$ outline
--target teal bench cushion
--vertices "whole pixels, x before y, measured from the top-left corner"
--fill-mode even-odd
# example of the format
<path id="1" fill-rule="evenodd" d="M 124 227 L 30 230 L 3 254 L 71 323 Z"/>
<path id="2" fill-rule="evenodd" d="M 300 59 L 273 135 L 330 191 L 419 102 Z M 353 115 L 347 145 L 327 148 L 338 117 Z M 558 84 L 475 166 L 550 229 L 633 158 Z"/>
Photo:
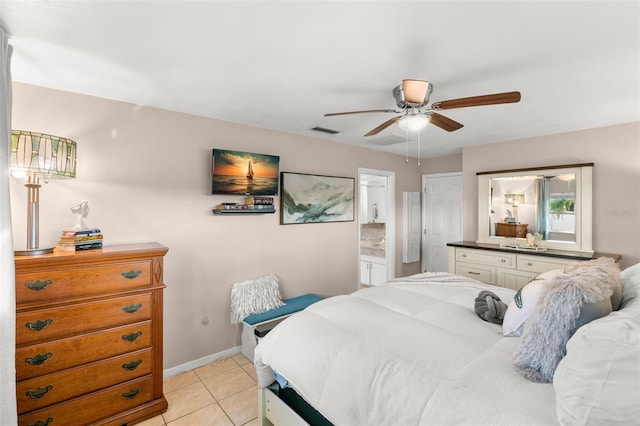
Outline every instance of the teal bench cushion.
<path id="1" fill-rule="evenodd" d="M 314 294 L 306 294 L 304 295 L 285 300 L 283 300 L 284 305 L 275 309 L 270 310 L 263 313 L 250 315 L 242 320 L 249 325 L 253 325 L 300 311 L 312 304 L 323 299 L 319 296 Z"/>

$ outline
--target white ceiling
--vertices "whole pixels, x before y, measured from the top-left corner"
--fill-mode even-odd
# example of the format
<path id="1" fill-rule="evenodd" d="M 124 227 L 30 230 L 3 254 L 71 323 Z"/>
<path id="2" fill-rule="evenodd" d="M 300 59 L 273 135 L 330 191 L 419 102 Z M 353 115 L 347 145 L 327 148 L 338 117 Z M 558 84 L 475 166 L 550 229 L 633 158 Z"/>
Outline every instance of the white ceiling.
<path id="1" fill-rule="evenodd" d="M 15 81 L 156 107 L 398 153 L 405 156 L 405 134 L 395 125 L 370 138 L 362 135 L 395 115 L 382 113 L 324 117 L 323 113 L 369 109 L 395 109 L 392 89 L 404 79 L 427 79 L 434 85 L 431 101 L 519 90 L 522 94 L 521 103 L 446 110 L 442 114 L 464 124 L 462 129 L 449 133 L 430 125 L 421 135 L 421 156 L 438 156 L 462 151 L 461 147 L 631 122 L 640 120 L 640 1 L 299 1 L 47 1 L 1 0 L 0 20 L 10 34 L 10 42 L 14 47 L 11 70 Z M 318 126 L 338 130 L 339 134 L 329 135 L 309 129 Z M 415 134 L 408 145 L 411 157 L 418 154 Z"/>

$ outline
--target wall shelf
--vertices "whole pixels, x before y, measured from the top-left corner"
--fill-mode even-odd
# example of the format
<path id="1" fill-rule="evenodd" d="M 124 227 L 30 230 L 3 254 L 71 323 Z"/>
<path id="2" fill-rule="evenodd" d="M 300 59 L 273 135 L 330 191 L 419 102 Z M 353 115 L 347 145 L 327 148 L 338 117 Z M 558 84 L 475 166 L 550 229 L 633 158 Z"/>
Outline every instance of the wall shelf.
<path id="1" fill-rule="evenodd" d="M 272 214 L 276 212 L 275 209 L 213 209 L 213 214 Z"/>

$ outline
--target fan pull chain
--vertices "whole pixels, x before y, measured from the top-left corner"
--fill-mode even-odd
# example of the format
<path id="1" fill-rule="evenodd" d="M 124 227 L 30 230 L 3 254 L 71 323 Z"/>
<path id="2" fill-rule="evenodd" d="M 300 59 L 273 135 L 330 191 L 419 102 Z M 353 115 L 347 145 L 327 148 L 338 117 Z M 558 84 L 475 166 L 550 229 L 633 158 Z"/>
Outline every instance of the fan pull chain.
<path id="1" fill-rule="evenodd" d="M 420 139 L 421 131 L 418 131 L 418 135 L 417 139 L 418 145 L 418 166 L 422 165 L 421 164 L 420 159 L 421 155 L 420 157 L 421 140 Z"/>
<path id="2" fill-rule="evenodd" d="M 408 156 L 408 143 L 409 139 L 408 136 L 409 132 L 407 131 L 405 131 L 405 161 L 408 165 L 409 161 Z"/>

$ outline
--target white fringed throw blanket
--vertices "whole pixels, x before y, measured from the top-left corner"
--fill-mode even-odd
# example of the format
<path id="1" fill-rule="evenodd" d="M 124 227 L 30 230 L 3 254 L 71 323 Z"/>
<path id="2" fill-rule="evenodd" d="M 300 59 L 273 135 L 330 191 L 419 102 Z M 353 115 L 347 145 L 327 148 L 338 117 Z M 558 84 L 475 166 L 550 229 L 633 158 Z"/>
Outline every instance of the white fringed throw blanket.
<path id="1" fill-rule="evenodd" d="M 253 314 L 262 313 L 282 306 L 283 304 L 279 290 L 279 283 L 278 278 L 274 275 L 270 275 L 260 277 L 254 280 L 249 280 L 233 284 L 231 295 L 231 324 L 240 323 L 246 317 Z"/>

